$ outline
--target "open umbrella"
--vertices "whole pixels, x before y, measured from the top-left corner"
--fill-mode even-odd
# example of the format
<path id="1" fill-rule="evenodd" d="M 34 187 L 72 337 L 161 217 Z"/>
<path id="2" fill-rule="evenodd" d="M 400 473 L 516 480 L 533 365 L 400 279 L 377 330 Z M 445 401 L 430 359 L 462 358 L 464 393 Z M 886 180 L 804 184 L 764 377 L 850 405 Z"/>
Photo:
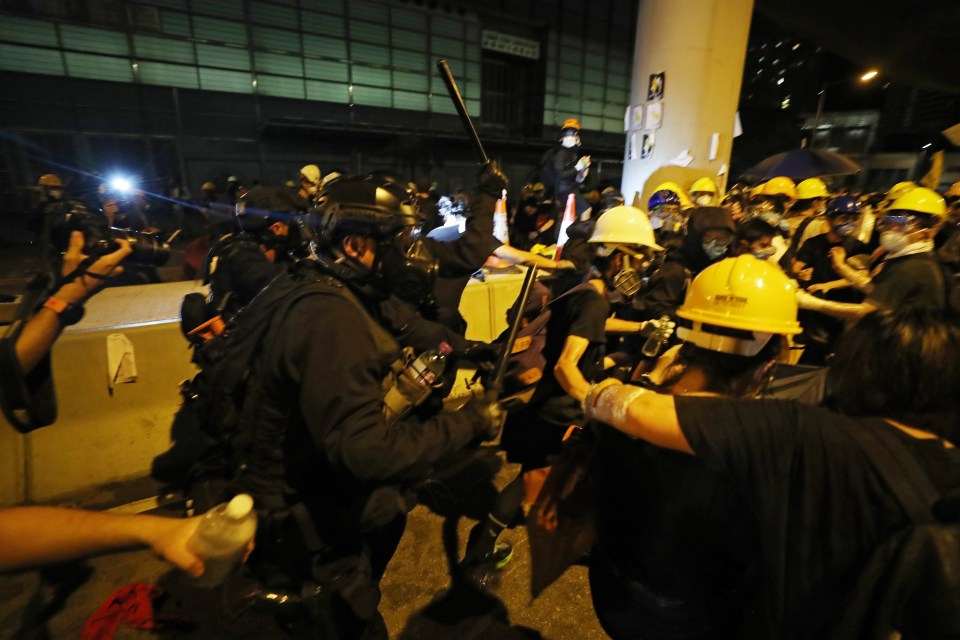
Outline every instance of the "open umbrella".
<path id="1" fill-rule="evenodd" d="M 814 177 L 837 176 L 855 174 L 862 170 L 861 166 L 842 154 L 821 150 L 813 150 L 806 148 L 800 148 L 776 154 L 765 159 L 748 170 L 743 174 L 748 178 L 764 181 L 777 176 L 784 176 L 796 180 L 801 180 Z"/>

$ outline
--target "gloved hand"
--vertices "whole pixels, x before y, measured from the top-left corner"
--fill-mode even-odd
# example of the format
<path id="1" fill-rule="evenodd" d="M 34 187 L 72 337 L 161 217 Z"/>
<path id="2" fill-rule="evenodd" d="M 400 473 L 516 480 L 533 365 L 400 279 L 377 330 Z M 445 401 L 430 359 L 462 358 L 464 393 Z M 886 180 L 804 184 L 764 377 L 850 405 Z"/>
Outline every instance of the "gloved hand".
<path id="1" fill-rule="evenodd" d="M 497 402 L 491 402 L 482 397 L 474 397 L 460 410 L 472 413 L 475 435 L 482 441 L 490 441 L 495 439 L 499 436 L 506 418 L 506 413 Z"/>
<path id="2" fill-rule="evenodd" d="M 576 170 L 580 173 L 591 166 L 591 158 L 588 154 L 580 158 L 575 165 Z"/>
<path id="3" fill-rule="evenodd" d="M 477 186 L 479 191 L 497 198 L 501 196 L 503 190 L 509 186 L 509 181 L 506 175 L 495 161 L 490 160 L 483 166 L 478 174 L 477 181 Z"/>
<path id="4" fill-rule="evenodd" d="M 491 344 L 479 341 L 468 341 L 468 344 L 462 355 L 463 358 L 474 363 L 485 363 L 496 362 L 500 356 L 502 345 L 496 344 Z"/>

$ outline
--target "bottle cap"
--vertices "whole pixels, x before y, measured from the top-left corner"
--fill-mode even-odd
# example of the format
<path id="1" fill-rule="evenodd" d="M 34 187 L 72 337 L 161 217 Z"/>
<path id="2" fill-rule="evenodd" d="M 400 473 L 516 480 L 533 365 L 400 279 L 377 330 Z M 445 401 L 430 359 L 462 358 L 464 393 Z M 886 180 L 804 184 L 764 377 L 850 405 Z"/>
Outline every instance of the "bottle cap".
<path id="1" fill-rule="evenodd" d="M 446 342 L 444 341 L 439 344 L 439 352 L 445 356 L 449 356 L 453 351 L 452 347 Z"/>
<path id="2" fill-rule="evenodd" d="M 253 498 L 247 494 L 240 494 L 231 499 L 224 512 L 226 517 L 231 520 L 241 520 L 247 517 L 253 509 Z"/>

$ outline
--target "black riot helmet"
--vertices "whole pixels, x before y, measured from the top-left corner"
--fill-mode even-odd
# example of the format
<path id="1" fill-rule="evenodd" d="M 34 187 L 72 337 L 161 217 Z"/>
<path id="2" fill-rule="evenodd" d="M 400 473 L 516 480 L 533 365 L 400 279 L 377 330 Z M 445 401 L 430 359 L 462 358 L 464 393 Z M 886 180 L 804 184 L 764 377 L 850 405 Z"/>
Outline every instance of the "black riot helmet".
<path id="1" fill-rule="evenodd" d="M 261 185 L 253 188 L 245 193 L 235 204 L 235 218 L 237 226 L 243 233 L 252 236 L 269 249 L 274 249 L 280 254 L 303 243 L 296 231 L 296 219 L 310 206 L 303 198 L 282 188 L 270 187 Z M 275 227 L 276 222 L 284 223 L 284 227 Z"/>
<path id="2" fill-rule="evenodd" d="M 333 254 L 341 254 L 340 242 L 348 235 L 358 235 L 375 239 L 377 246 L 375 262 L 368 275 L 383 294 L 392 293 L 414 304 L 424 304 L 432 296 L 438 265 L 428 247 L 419 236 L 421 219 L 417 198 L 403 187 L 376 177 L 345 176 L 332 181 L 325 185 L 318 195 L 315 215 L 317 236 Z M 363 272 L 365 268 L 339 255 L 337 264 L 348 264 L 354 272 Z"/>

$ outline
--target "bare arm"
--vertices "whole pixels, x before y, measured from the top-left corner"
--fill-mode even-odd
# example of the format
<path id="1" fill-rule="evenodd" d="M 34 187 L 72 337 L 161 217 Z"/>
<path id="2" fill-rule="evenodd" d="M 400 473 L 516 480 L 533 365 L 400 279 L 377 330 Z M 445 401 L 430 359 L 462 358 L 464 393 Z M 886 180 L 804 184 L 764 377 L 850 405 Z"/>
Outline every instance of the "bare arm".
<path id="1" fill-rule="evenodd" d="M 694 453 L 680 427 L 673 396 L 661 394 L 630 385 L 624 385 L 613 379 L 608 379 L 592 387 L 584 401 L 584 407 L 587 417 L 605 423 L 629 436 L 641 439 L 658 446 L 687 453 Z"/>
<path id="2" fill-rule="evenodd" d="M 646 323 L 644 322 L 635 322 L 613 317 L 610 317 L 605 322 L 604 331 L 608 333 L 635 333 L 642 330 Z"/>
<path id="3" fill-rule="evenodd" d="M 535 266 L 541 269 L 547 269 L 551 270 L 562 269 L 574 269 L 573 263 L 567 260 L 562 260 L 556 261 L 537 254 L 525 251 L 506 245 L 502 245 L 492 252 L 499 258 L 513 264 L 521 264 L 525 266 Z"/>
<path id="4" fill-rule="evenodd" d="M 128 549 L 149 547 L 159 556 L 195 577 L 201 575 L 204 569 L 202 560 L 187 549 L 187 542 L 196 530 L 202 517 L 179 519 L 142 515 L 125 515 L 70 509 L 46 507 L 15 507 L 0 510 L 0 572 L 43 565 Z"/>
<path id="5" fill-rule="evenodd" d="M 578 401 L 582 401 L 590 388 L 590 384 L 583 376 L 577 365 L 584 354 L 589 344 L 588 339 L 578 336 L 571 335 L 566 338 L 559 358 L 553 370 L 555 378 L 566 393 Z"/>
<path id="6" fill-rule="evenodd" d="M 24 373 L 31 371 L 50 349 L 63 329 L 58 314 L 49 309 L 41 308 L 26 324 L 15 345 L 16 354 Z M 70 304 L 81 304 L 103 286 L 104 280 L 86 275 L 81 275 L 62 286 L 52 295 Z M 102 257 L 89 266 L 86 271 L 102 277 L 111 277 L 122 273 L 121 261 L 133 251 L 127 241 L 119 240 L 119 250 Z M 71 235 L 68 249 L 64 257 L 63 275 L 73 272 L 85 257 L 81 252 L 84 241 L 82 233 L 74 231 Z"/>
<path id="7" fill-rule="evenodd" d="M 876 310 L 876 306 L 866 301 L 859 303 L 844 303 L 821 299 L 802 290 L 797 292 L 798 304 L 800 308 L 823 313 L 827 315 L 845 320 L 856 320 Z"/>

